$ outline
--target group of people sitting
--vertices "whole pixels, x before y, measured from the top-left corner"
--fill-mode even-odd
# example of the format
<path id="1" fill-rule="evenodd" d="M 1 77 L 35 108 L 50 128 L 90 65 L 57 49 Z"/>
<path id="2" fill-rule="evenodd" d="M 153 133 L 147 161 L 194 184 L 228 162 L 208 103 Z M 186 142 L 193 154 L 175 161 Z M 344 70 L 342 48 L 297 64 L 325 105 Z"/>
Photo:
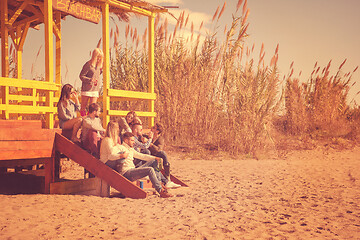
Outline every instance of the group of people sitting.
<path id="1" fill-rule="evenodd" d="M 105 164 L 121 174 L 130 181 L 134 181 L 148 176 L 153 186 L 160 196 L 165 198 L 173 196 L 166 189 L 180 187 L 180 185 L 176 184 L 170 180 L 170 164 L 164 149 L 163 125 L 156 123 L 147 135 L 143 134 L 142 122 L 133 111 L 129 112 L 126 116 L 118 121 L 111 121 L 107 124 L 106 131 L 102 125 L 99 116 L 101 111 L 100 106 L 96 103 L 91 103 L 88 108 L 88 114 L 85 116 L 78 117 L 77 112 L 81 109 L 77 94 L 73 87 L 69 84 L 65 84 L 62 89 L 59 101 L 57 106 L 58 110 L 59 126 L 64 130 L 72 130 L 71 140 L 78 143 L 86 150 Z M 81 131 L 81 137 L 78 138 L 79 131 Z M 164 168 L 164 174 L 160 171 Z"/>

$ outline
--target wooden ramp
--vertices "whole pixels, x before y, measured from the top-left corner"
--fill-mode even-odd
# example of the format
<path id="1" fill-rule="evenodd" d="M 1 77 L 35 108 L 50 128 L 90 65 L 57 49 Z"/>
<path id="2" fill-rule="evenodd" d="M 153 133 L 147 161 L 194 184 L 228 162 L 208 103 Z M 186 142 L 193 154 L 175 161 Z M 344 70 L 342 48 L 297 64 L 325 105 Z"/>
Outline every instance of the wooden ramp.
<path id="1" fill-rule="evenodd" d="M 83 167 L 104 181 L 127 197 L 134 198 L 146 198 L 147 193 L 128 180 L 120 174 L 107 166 L 99 160 L 77 145 L 60 134 L 56 133 L 55 136 L 55 149 L 60 152 L 64 154 L 72 160 L 76 162 Z"/>

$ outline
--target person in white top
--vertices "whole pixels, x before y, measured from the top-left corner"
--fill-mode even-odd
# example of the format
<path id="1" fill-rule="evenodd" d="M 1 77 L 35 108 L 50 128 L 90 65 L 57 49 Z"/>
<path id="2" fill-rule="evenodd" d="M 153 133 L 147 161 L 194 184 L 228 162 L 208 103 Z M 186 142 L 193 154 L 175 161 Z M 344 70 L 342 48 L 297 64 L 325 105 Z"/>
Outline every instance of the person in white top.
<path id="1" fill-rule="evenodd" d="M 89 105 L 89 112 L 87 116 L 83 119 L 82 124 L 81 133 L 82 147 L 88 151 L 90 153 L 97 158 L 99 158 L 100 148 L 101 139 L 105 132 L 105 130 L 102 126 L 102 125 L 101 121 L 99 117 L 100 113 L 100 107 L 97 103 L 93 103 Z"/>
<path id="2" fill-rule="evenodd" d="M 110 167 L 117 171 L 130 181 L 134 181 L 141 178 L 148 176 L 154 187 L 161 197 L 167 198 L 173 196 L 168 193 L 166 189 L 162 186 L 160 177 L 162 174 L 158 172 L 157 176 L 155 169 L 158 169 L 159 163 L 162 163 L 162 159 L 154 156 L 142 154 L 135 151 L 133 147 L 134 145 L 134 138 L 133 134 L 128 132 L 124 134 L 123 139 L 123 143 L 121 146 L 119 143 L 119 126 L 117 122 L 111 121 L 108 125 L 106 131 L 105 137 L 102 141 L 100 149 L 100 160 Z M 134 157 L 147 161 L 145 164 L 137 168 L 136 169 L 133 161 Z"/>

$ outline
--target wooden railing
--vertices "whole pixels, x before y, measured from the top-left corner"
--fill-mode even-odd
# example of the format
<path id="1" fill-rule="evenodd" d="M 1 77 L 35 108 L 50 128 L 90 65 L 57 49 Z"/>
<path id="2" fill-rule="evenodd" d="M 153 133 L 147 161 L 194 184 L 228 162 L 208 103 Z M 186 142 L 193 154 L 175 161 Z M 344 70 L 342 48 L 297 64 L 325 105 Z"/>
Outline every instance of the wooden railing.
<path id="1" fill-rule="evenodd" d="M 12 78 L 0 77 L 1 96 L 0 103 L 1 119 L 7 119 L 14 118 L 20 119 L 26 115 L 33 115 L 44 114 L 45 116 L 47 128 L 53 128 L 54 116 L 57 112 L 56 104 L 58 101 L 58 93 L 60 93 L 61 85 L 42 81 L 18 79 Z"/>
<path id="2" fill-rule="evenodd" d="M 53 128 L 54 124 L 54 117 L 57 113 L 56 105 L 59 99 L 61 85 L 42 81 L 0 77 L 0 85 L 1 89 L 0 106 L 1 119 L 8 119 L 13 118 L 22 119 L 23 116 L 30 115 L 45 115 L 46 128 Z M 109 98 L 109 102 L 118 101 L 140 100 L 144 101 L 148 101 L 150 107 L 157 97 L 155 93 L 122 90 L 112 89 L 108 89 L 107 96 Z M 114 116 L 124 116 L 129 112 L 124 110 L 110 109 L 110 104 L 108 109 L 103 109 L 103 118 Z M 137 111 L 137 115 L 141 117 L 146 117 L 150 118 L 150 126 L 153 122 L 157 114 L 149 108 L 149 111 Z M 99 97 L 99 102 L 103 101 L 103 96 Z"/>
<path id="3" fill-rule="evenodd" d="M 120 101 L 139 100 L 143 100 L 150 102 L 155 100 L 156 99 L 156 95 L 157 94 L 153 93 L 134 91 L 130 91 L 113 89 L 109 89 L 108 92 L 108 96 L 110 97 L 110 101 Z M 108 109 L 109 110 L 103 112 L 107 112 L 108 116 L 125 116 L 128 112 L 129 111 L 118 110 L 114 110 Z M 152 119 L 156 117 L 156 112 L 152 111 L 136 111 L 137 115 L 141 117 L 148 117 Z"/>

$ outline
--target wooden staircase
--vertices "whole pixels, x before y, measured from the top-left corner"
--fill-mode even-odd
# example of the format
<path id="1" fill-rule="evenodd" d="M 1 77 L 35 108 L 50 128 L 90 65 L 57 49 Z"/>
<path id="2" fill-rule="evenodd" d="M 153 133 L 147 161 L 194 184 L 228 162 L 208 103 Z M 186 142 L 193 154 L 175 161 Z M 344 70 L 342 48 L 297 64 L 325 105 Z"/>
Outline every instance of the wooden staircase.
<path id="1" fill-rule="evenodd" d="M 136 185 L 125 178 L 120 174 L 107 166 L 98 159 L 94 157 L 86 151 L 63 136 L 60 129 L 41 129 L 41 121 L 13 120 L 0 120 L 0 172 L 6 172 L 7 168 L 44 164 L 45 168 L 42 172 L 45 178 L 44 182 L 44 193 L 61 194 L 72 194 L 76 193 L 97 195 L 102 196 L 109 196 L 109 185 L 117 190 L 127 197 L 134 198 L 146 198 L 147 193 Z M 63 154 L 89 171 L 97 177 L 95 178 L 67 181 L 59 181 L 59 174 L 60 154 Z M 172 181 L 183 186 L 187 186 L 184 182 L 173 176 L 170 177 Z"/>

